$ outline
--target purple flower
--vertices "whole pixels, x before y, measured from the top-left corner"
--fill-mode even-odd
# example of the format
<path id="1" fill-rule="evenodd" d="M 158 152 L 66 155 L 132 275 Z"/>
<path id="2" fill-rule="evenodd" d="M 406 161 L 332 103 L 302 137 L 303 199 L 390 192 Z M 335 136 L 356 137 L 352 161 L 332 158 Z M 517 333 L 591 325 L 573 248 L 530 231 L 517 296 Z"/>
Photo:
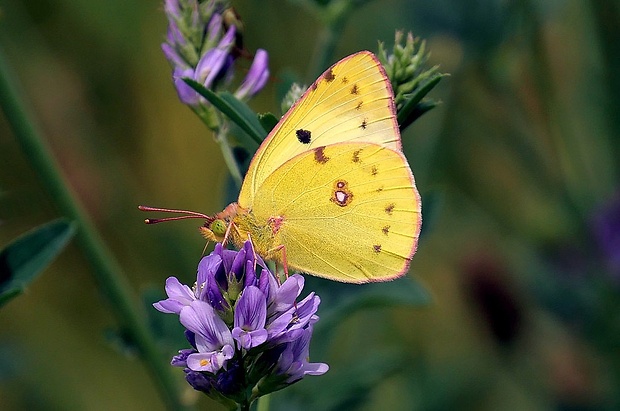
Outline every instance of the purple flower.
<path id="1" fill-rule="evenodd" d="M 192 348 L 180 350 L 172 359 L 171 365 L 185 368 L 186 379 L 192 387 L 223 403 L 238 402 L 250 402 L 262 395 L 285 387 L 301 379 L 306 375 L 321 375 L 329 369 L 325 363 L 309 363 L 309 345 L 314 323 L 319 319 L 316 314 L 321 299 L 312 292 L 296 304 L 303 288 L 304 280 L 301 275 L 293 275 L 280 285 L 261 258 L 255 255 L 251 242 L 247 241 L 240 251 L 225 250 L 219 243 L 211 254 L 201 259 L 198 267 L 196 281 L 193 287 L 182 284 L 174 277 L 167 278 L 165 287 L 168 298 L 152 305 L 161 312 L 177 314 L 181 323 L 186 329 L 186 337 Z"/>
<path id="2" fill-rule="evenodd" d="M 168 28 L 166 40 L 162 45 L 162 50 L 173 69 L 173 82 L 181 101 L 204 115 L 204 109 L 210 108 L 208 102 L 202 98 L 182 80 L 186 78 L 193 79 L 209 89 L 225 88 L 230 85 L 233 75 L 233 64 L 238 54 L 234 50 L 238 29 L 234 24 L 226 23 L 223 15 L 230 6 L 228 1 L 220 0 L 199 1 L 195 0 L 165 0 L 164 9 L 168 19 Z M 235 94 L 237 98 L 247 100 L 263 88 L 269 76 L 267 53 L 263 50 L 258 50 L 249 72 L 242 84 Z"/>
<path id="3" fill-rule="evenodd" d="M 183 307 L 180 314 L 180 322 L 190 331 L 194 333 L 197 352 L 188 355 L 186 360 L 188 368 L 194 371 L 207 371 L 212 373 L 216 372 L 225 365 L 226 361 L 232 357 L 234 353 L 234 342 L 230 331 L 222 319 L 216 314 L 211 306 L 204 301 L 194 301 L 188 306 Z"/>
<path id="4" fill-rule="evenodd" d="M 154 307 L 158 310 L 165 313 L 171 313 L 180 314 L 183 307 L 190 305 L 191 302 L 196 300 L 195 292 L 186 285 L 181 284 L 176 277 L 169 277 L 166 281 L 165 290 L 168 296 L 168 298 L 153 304 Z"/>
<path id="5" fill-rule="evenodd" d="M 208 50 L 200 59 L 195 69 L 194 80 L 202 84 L 207 88 L 213 88 L 214 83 L 217 78 L 225 76 L 226 70 L 230 67 L 232 58 L 230 52 L 234 44 L 235 34 L 236 30 L 234 26 L 231 26 L 224 37 L 220 41 L 215 48 Z"/>
<path id="6" fill-rule="evenodd" d="M 232 335 L 239 343 L 241 347 L 247 350 L 262 344 L 267 340 L 268 333 L 265 328 L 267 308 L 265 295 L 256 286 L 250 286 L 244 289 L 240 299 L 239 299 L 235 308 L 234 321 L 234 327 L 232 331 Z"/>
<path id="7" fill-rule="evenodd" d="M 277 364 L 276 371 L 276 375 L 283 375 L 287 376 L 286 382 L 290 384 L 300 380 L 306 375 L 321 375 L 328 371 L 328 365 L 321 363 L 308 363 L 309 353 L 309 345 L 312 333 L 312 326 L 303 329 L 300 337 L 295 340 L 288 343 Z"/>
<path id="8" fill-rule="evenodd" d="M 262 49 L 258 49 L 255 56 L 249 71 L 241 85 L 234 94 L 239 100 L 248 100 L 261 90 L 265 85 L 269 77 L 268 60 L 268 55 L 266 51 Z"/>
<path id="9" fill-rule="evenodd" d="M 194 74 L 194 70 L 190 68 L 184 68 L 176 67 L 173 72 L 173 80 L 179 99 L 185 104 L 192 106 L 194 106 L 198 104 L 200 100 L 199 96 L 182 78 L 191 78 Z"/>
<path id="10" fill-rule="evenodd" d="M 164 3 L 164 9 L 166 14 L 171 18 L 180 18 L 180 14 L 181 8 L 180 10 L 179 0 L 165 0 Z"/>
<path id="11" fill-rule="evenodd" d="M 592 229 L 594 237 L 612 277 L 620 282 L 620 192 L 600 209 L 592 221 Z"/>

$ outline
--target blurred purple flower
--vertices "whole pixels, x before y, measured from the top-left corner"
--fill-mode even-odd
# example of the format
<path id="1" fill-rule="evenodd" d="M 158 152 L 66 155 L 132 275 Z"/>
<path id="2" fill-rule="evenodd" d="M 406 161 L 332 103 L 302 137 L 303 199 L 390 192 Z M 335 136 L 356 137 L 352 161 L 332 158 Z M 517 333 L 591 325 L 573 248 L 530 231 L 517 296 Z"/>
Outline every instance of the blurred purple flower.
<path id="1" fill-rule="evenodd" d="M 240 251 L 225 250 L 219 242 L 211 254 L 201 259 L 198 267 L 195 285 L 191 288 L 181 283 L 174 277 L 167 278 L 165 287 L 168 298 L 153 304 L 160 312 L 177 314 L 186 331 L 186 337 L 192 348 L 180 350 L 178 355 L 173 357 L 171 364 L 185 369 L 187 382 L 194 388 L 219 401 L 252 401 L 260 396 L 285 387 L 301 379 L 306 375 L 321 375 L 329 369 L 325 363 L 309 363 L 309 346 L 313 325 L 318 320 L 317 311 L 321 299 L 313 292 L 296 304 L 304 285 L 304 278 L 299 275 L 292 275 L 281 286 L 260 257 L 256 257 L 251 242 L 247 241 Z"/>
<path id="2" fill-rule="evenodd" d="M 245 100 L 249 99 L 259 92 L 265 85 L 269 77 L 268 62 L 268 55 L 266 51 L 262 49 L 258 49 L 255 56 L 249 71 L 240 87 L 237 90 L 234 95 L 241 100 Z"/>
<path id="3" fill-rule="evenodd" d="M 185 77 L 196 81 L 208 89 L 225 88 L 230 85 L 233 77 L 233 64 L 236 58 L 235 46 L 238 29 L 234 24 L 226 24 L 222 16 L 230 6 L 229 1 L 219 0 L 198 1 L 194 0 L 165 0 L 164 9 L 168 19 L 168 28 L 166 40 L 162 45 L 162 50 L 173 69 L 173 81 L 181 102 L 194 108 L 209 107 L 208 103 L 183 81 Z M 237 98 L 247 100 L 263 88 L 269 76 L 267 52 L 259 49 L 247 77 L 235 94 Z"/>
<path id="4" fill-rule="evenodd" d="M 231 26 L 227 31 L 225 36 L 219 42 L 217 46 L 205 52 L 197 64 L 194 75 L 194 80 L 202 84 L 207 88 L 212 88 L 217 78 L 225 77 L 232 64 L 233 58 L 230 53 L 235 41 L 235 27 Z"/>
<path id="5" fill-rule="evenodd" d="M 620 194 L 617 194 L 597 212 L 592 221 L 592 229 L 595 240 L 604 258 L 612 276 L 615 280 L 620 281 Z"/>

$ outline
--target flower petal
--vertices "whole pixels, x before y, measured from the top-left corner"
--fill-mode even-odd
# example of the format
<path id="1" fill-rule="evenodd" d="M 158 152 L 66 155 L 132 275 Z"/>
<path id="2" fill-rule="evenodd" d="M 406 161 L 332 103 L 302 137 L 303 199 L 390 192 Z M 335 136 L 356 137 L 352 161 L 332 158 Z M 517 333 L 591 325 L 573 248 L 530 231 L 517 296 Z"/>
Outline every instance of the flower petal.
<path id="1" fill-rule="evenodd" d="M 173 72 L 173 80 L 179 99 L 185 104 L 192 106 L 197 105 L 199 101 L 199 96 L 190 86 L 186 84 L 183 78 L 194 78 L 194 71 L 190 68 L 185 69 L 181 67 L 176 67 Z"/>
<path id="2" fill-rule="evenodd" d="M 158 310 L 165 313 L 172 313 L 179 314 L 182 308 L 188 305 L 195 300 L 194 294 L 188 286 L 180 283 L 176 277 L 169 277 L 166 281 L 165 289 L 168 296 L 168 299 L 154 303 L 153 306 Z"/>
<path id="3" fill-rule="evenodd" d="M 194 371 L 204 371 L 214 373 L 218 370 L 214 368 L 211 359 L 214 353 L 195 353 L 187 356 L 187 367 Z"/>
<path id="4" fill-rule="evenodd" d="M 199 352 L 209 352 L 221 349 L 226 344 L 230 345 L 234 344 L 230 331 L 222 319 L 217 315 L 212 307 L 208 303 L 197 300 L 181 310 L 180 317 L 180 322 L 189 330 L 195 333 L 196 339 L 196 347 Z"/>
<path id="5" fill-rule="evenodd" d="M 246 100 L 252 97 L 264 87 L 269 77 L 268 60 L 268 53 L 262 49 L 258 49 L 255 56 L 252 64 L 242 84 L 234 94 L 239 100 Z"/>
<path id="6" fill-rule="evenodd" d="M 266 301 L 265 296 L 260 289 L 254 286 L 250 286 L 244 290 L 235 307 L 234 322 L 235 327 L 239 327 L 249 331 L 253 330 L 262 329 L 265 327 L 266 317 Z"/>

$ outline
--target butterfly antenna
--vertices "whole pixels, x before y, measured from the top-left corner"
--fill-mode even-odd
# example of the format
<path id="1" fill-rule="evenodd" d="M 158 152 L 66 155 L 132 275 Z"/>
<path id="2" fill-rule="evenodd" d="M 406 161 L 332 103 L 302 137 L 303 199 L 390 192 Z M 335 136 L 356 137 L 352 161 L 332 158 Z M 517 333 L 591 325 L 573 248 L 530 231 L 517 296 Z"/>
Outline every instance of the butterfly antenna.
<path id="1" fill-rule="evenodd" d="M 153 212 L 180 213 L 186 214 L 184 215 L 173 217 L 159 218 L 155 219 L 153 218 L 149 218 L 145 219 L 145 224 L 155 224 L 163 222 L 181 220 L 186 219 L 197 218 L 204 219 L 208 221 L 212 221 L 213 217 L 208 216 L 202 213 L 186 210 L 171 209 L 145 206 L 140 205 L 138 208 L 140 211 Z"/>

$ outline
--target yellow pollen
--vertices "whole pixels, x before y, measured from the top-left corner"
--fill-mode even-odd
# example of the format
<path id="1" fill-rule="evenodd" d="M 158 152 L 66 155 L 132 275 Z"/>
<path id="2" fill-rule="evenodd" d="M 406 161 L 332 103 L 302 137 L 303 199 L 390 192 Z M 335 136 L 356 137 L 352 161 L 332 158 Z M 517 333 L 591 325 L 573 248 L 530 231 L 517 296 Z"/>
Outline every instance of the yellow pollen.
<path id="1" fill-rule="evenodd" d="M 209 365 L 209 361 L 205 359 L 201 359 L 203 360 L 200 360 L 200 366 L 204 367 L 205 366 Z"/>

